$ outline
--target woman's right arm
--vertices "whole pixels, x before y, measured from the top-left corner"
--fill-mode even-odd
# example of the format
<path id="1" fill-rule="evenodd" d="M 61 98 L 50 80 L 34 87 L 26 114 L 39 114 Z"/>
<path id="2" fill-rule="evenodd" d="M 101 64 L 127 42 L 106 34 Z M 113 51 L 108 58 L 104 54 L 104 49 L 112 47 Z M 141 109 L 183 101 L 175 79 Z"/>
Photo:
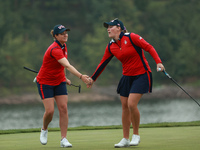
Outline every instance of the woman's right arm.
<path id="1" fill-rule="evenodd" d="M 107 65 L 113 57 L 114 55 L 109 52 L 108 47 L 109 46 L 107 46 L 104 54 L 102 59 L 97 67 L 95 71 L 91 77 L 93 81 L 97 81 L 96 80 L 104 70 Z"/>
<path id="2" fill-rule="evenodd" d="M 83 75 L 74 67 L 70 64 L 68 60 L 65 58 L 66 57 L 60 59 L 57 61 L 69 71 L 73 74 L 79 78 L 84 82 L 87 84 L 89 84 L 90 83 L 89 78 L 89 76 L 85 75 Z"/>

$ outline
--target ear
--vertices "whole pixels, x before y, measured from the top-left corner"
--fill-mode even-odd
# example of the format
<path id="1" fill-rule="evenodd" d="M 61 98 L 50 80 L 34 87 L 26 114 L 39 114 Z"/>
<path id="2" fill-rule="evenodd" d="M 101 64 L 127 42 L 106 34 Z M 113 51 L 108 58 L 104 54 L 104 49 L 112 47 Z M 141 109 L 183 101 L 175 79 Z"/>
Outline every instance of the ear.
<path id="1" fill-rule="evenodd" d="M 55 37 L 58 37 L 58 34 L 55 34 Z"/>
<path id="2" fill-rule="evenodd" d="M 117 26 L 118 31 L 120 31 L 121 33 L 122 30 L 120 26 Z"/>

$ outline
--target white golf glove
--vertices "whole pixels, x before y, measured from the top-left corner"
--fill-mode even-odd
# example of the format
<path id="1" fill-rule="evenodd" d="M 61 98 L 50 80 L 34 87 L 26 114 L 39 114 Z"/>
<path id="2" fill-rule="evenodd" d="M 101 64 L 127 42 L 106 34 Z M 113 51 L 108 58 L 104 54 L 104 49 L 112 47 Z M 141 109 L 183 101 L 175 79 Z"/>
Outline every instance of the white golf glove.
<path id="1" fill-rule="evenodd" d="M 33 81 L 35 84 L 37 82 L 36 77 L 35 77 Z"/>

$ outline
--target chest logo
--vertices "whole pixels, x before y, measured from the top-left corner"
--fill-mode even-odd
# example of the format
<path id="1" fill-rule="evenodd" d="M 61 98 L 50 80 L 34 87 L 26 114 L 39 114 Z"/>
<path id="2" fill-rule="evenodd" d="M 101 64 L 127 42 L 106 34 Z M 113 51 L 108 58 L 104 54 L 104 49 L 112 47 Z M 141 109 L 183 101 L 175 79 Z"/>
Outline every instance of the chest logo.
<path id="1" fill-rule="evenodd" d="M 125 39 L 124 44 L 127 44 L 127 41 Z"/>

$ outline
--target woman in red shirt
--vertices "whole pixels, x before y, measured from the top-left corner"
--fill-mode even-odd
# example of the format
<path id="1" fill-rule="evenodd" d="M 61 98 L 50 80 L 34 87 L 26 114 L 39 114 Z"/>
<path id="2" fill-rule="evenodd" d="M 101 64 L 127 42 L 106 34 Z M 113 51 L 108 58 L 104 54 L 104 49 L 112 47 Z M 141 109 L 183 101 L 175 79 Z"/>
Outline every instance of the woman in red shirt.
<path id="1" fill-rule="evenodd" d="M 79 72 L 71 65 L 67 59 L 67 54 L 68 56 L 67 49 L 65 42 L 66 43 L 68 39 L 68 31 L 70 31 L 70 29 L 64 27 L 64 26 L 60 24 L 55 26 L 53 30 L 51 32 L 52 35 L 55 40 L 48 48 L 44 55 L 43 62 L 39 72 L 36 78 L 37 80 L 38 90 L 41 97 L 44 105 L 45 111 L 43 118 L 43 126 L 41 130 L 40 137 L 40 141 L 43 145 L 47 144 L 47 135 L 48 131 L 47 128 L 53 117 L 54 111 L 54 99 L 55 99 L 59 112 L 59 117 L 60 117 L 59 121 L 61 132 L 61 139 L 60 146 L 63 147 L 72 147 L 72 144 L 66 139 L 68 124 L 68 113 L 67 106 L 68 98 L 66 84 L 71 85 L 71 80 L 67 79 L 64 72 L 65 68 L 80 79 L 87 84 L 89 83 L 89 79 L 88 81 L 89 76 L 85 75 L 83 75 Z"/>
<path id="2" fill-rule="evenodd" d="M 91 87 L 93 83 L 98 77 L 102 73 L 106 66 L 113 57 L 114 55 L 122 63 L 123 71 L 123 75 L 118 85 L 117 92 L 120 96 L 122 107 L 122 117 L 123 135 L 123 139 L 117 144 L 115 144 L 115 147 L 123 147 L 134 146 L 138 145 L 140 141 L 139 130 L 140 118 L 140 114 L 137 106 L 143 94 L 151 92 L 152 88 L 152 76 L 150 67 L 144 55 L 143 50 L 148 51 L 155 61 L 157 65 L 157 71 L 163 71 L 164 67 L 155 49 L 140 36 L 136 34 L 132 33 L 126 33 L 126 29 L 121 21 L 117 19 L 112 20 L 112 21 L 104 23 L 104 27 L 106 27 L 108 32 L 108 36 L 112 39 L 107 46 L 104 54 L 102 59 L 93 75 L 91 77 L 91 84 L 88 84 L 87 87 Z M 129 138 L 130 126 L 132 122 L 133 130 L 132 140 L 130 142 Z"/>

